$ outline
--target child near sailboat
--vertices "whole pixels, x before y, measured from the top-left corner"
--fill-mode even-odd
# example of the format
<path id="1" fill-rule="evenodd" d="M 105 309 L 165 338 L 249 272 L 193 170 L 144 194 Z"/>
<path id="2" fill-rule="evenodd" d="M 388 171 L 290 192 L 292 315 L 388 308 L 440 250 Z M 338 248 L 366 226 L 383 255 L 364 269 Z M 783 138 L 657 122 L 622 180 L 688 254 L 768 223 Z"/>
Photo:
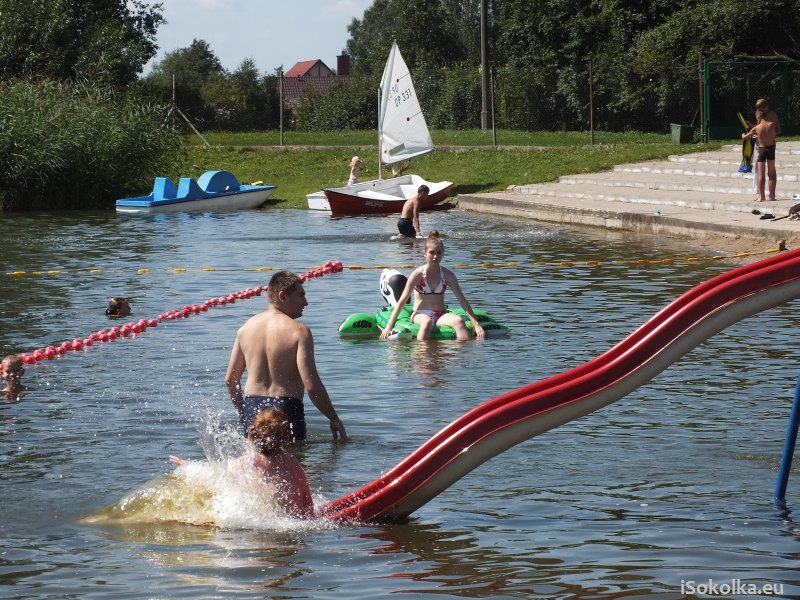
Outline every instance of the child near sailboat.
<path id="1" fill-rule="evenodd" d="M 393 43 L 384 71 L 379 91 L 378 148 L 378 179 L 353 183 L 340 187 L 328 188 L 307 195 L 309 209 L 330 210 L 332 216 L 399 213 L 407 200 L 416 193 L 420 184 L 425 184 L 431 189 L 426 201 L 420 204 L 421 211 L 448 198 L 453 184 L 449 181 L 430 182 L 417 175 L 403 174 L 410 159 L 424 155 L 435 149 L 411 79 L 411 75 L 395 43 Z M 393 172 L 391 178 L 384 180 L 383 167 L 390 167 Z"/>
<path id="2" fill-rule="evenodd" d="M 359 156 L 355 156 L 351 159 L 350 168 L 350 173 L 347 186 L 354 185 L 357 181 L 359 172 L 359 168 L 362 161 Z"/>

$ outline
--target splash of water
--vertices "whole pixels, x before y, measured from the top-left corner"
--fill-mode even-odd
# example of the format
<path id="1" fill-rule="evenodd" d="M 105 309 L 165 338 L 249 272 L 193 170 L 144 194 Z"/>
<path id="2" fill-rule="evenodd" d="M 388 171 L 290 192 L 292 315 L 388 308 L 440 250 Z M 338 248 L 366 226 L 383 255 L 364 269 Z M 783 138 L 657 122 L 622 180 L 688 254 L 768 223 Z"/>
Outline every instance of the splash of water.
<path id="1" fill-rule="evenodd" d="M 174 473 L 152 479 L 126 495 L 117 502 L 101 509 L 82 521 L 91 524 L 133 524 L 166 522 L 231 529 L 249 529 L 275 531 L 291 531 L 329 528 L 334 526 L 326 519 L 300 520 L 287 515 L 278 505 L 275 485 L 265 481 L 249 467 L 248 453 L 252 452 L 241 435 L 232 427 L 219 425 L 207 415 L 200 425 L 200 443 L 207 460 L 189 460 L 175 468 Z M 317 497 L 315 503 L 325 502 L 325 498 Z"/>

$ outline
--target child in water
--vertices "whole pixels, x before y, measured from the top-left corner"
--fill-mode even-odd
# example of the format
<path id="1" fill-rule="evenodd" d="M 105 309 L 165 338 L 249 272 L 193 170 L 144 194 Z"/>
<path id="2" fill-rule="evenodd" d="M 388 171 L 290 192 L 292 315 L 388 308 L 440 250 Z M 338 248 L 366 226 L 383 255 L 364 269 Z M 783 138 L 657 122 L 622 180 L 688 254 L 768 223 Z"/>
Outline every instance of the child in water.
<path id="1" fill-rule="evenodd" d="M 123 297 L 111 297 L 109 300 L 105 313 L 108 317 L 113 319 L 126 317 L 131 314 L 131 308 L 127 299 Z"/>
<path id="2" fill-rule="evenodd" d="M 274 485 L 276 492 L 275 497 L 281 509 L 289 515 L 296 518 L 313 518 L 314 508 L 312 496 L 306 475 L 299 461 L 285 450 L 284 446 L 293 439 L 288 419 L 282 411 L 276 408 L 267 408 L 258 413 L 247 430 L 247 438 L 252 446 L 253 452 L 247 454 L 241 458 L 239 463 L 242 467 L 248 465 L 257 472 L 265 482 Z M 182 465 L 186 460 L 170 455 L 170 460 L 173 464 Z"/>
<path id="3" fill-rule="evenodd" d="M 11 354 L 4 357 L 0 363 L 0 377 L 5 381 L 5 387 L 2 391 L 3 398 L 10 401 L 15 401 L 19 399 L 19 394 L 26 389 L 21 382 L 21 378 L 25 371 L 23 361 L 16 355 Z"/>

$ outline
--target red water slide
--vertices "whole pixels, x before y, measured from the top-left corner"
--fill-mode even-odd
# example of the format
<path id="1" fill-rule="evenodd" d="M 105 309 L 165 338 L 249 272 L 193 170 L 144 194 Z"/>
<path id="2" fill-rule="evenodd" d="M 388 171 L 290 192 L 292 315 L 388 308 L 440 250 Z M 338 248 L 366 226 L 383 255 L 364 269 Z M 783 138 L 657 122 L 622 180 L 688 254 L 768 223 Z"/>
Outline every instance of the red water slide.
<path id="1" fill-rule="evenodd" d="M 645 384 L 670 365 L 710 337 L 744 318 L 800 297 L 800 250 L 793 250 L 721 274 L 686 292 L 605 353 L 573 369 L 496 397 L 475 408 L 444 428 L 391 470 L 358 490 L 329 503 L 321 509 L 329 519 L 362 521 L 400 519 L 410 514 L 468 473 L 494 456 L 523 441 L 610 404 Z"/>

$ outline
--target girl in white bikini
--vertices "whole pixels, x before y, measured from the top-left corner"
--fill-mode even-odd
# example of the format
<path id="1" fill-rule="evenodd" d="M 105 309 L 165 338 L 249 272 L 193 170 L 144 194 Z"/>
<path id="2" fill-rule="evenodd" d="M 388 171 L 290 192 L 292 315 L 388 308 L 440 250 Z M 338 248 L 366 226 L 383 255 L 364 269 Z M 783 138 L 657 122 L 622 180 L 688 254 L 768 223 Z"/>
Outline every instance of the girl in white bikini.
<path id="1" fill-rule="evenodd" d="M 444 292 L 449 286 L 472 322 L 477 339 L 484 339 L 485 333 L 473 311 L 471 306 L 464 296 L 454 273 L 440 264 L 444 253 L 444 245 L 437 230 L 432 230 L 425 243 L 424 252 L 426 263 L 412 272 L 386 326 L 380 335 L 380 339 L 388 339 L 400 312 L 407 302 L 412 291 L 417 292 L 411 321 L 419 325 L 418 340 L 430 339 L 433 325 L 445 325 L 454 328 L 458 340 L 466 340 L 471 337 L 462 317 L 448 312 L 444 302 Z"/>

